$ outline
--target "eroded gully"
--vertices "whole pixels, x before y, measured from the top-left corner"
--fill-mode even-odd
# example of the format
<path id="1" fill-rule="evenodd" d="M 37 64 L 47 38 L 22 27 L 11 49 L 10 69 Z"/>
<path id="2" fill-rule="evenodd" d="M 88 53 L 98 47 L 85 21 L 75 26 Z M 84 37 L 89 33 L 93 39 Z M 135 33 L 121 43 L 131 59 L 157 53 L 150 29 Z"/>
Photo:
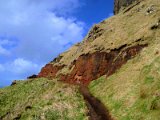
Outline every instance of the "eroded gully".
<path id="1" fill-rule="evenodd" d="M 110 114 L 109 113 L 109 112 L 106 108 L 103 103 L 91 94 L 88 88 L 89 87 L 84 86 L 80 86 L 79 90 L 80 92 L 83 96 L 89 111 L 88 112 L 89 120 L 113 120 Z"/>

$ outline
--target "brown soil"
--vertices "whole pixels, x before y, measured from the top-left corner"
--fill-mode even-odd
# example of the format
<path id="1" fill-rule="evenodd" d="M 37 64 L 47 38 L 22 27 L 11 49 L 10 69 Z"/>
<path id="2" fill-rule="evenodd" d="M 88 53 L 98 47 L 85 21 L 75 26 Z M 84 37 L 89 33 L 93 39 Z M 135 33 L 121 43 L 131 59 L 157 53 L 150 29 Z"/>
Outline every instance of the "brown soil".
<path id="1" fill-rule="evenodd" d="M 91 120 L 114 120 L 111 118 L 111 114 L 110 116 L 109 112 L 101 102 L 101 101 L 96 98 L 92 95 L 91 94 L 88 89 L 88 88 L 84 86 L 80 86 L 80 89 L 79 89 L 84 98 L 84 99 L 89 110 L 88 114 L 90 118 L 88 119 Z"/>
<path id="2" fill-rule="evenodd" d="M 139 45 L 128 47 L 127 44 L 124 45 L 118 48 L 112 50 L 111 49 L 109 53 L 105 52 L 98 52 L 98 51 L 92 54 L 85 54 L 81 55 L 78 59 L 73 62 L 73 65 L 74 67 L 71 73 L 67 75 L 63 75 L 61 76 L 61 80 L 69 83 L 77 84 L 81 84 L 88 85 L 91 81 L 96 79 L 104 75 L 108 76 L 113 74 L 117 70 L 124 64 L 129 60 L 136 56 L 143 48 L 147 46 L 148 45 Z"/>
<path id="3" fill-rule="evenodd" d="M 58 71 L 62 69 L 64 66 L 55 66 L 52 64 L 47 64 L 46 66 L 42 68 L 41 72 L 39 73 L 37 77 L 42 77 L 51 78 L 55 78 Z"/>

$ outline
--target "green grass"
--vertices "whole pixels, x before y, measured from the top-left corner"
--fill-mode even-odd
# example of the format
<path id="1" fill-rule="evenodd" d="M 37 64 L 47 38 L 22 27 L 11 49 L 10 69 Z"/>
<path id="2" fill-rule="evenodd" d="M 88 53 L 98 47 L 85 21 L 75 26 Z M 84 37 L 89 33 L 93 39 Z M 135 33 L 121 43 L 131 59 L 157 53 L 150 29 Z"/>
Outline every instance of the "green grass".
<path id="1" fill-rule="evenodd" d="M 17 85 L 12 86 L 1 89 L 0 90 L 0 117 L 4 116 L 3 117 L 4 120 L 11 120 L 17 118 L 21 120 L 74 120 L 86 120 L 89 118 L 86 116 L 87 110 L 87 108 L 80 93 L 78 91 L 77 87 L 58 82 L 55 80 L 49 80 L 42 78 L 40 79 L 31 80 L 23 81 L 19 81 Z"/>
<path id="2" fill-rule="evenodd" d="M 130 61 L 114 74 L 111 76 L 107 78 L 104 76 L 94 81 L 90 84 L 89 88 L 93 95 L 100 99 L 105 105 L 109 110 L 114 118 L 118 120 L 160 120 L 160 57 L 157 57 L 149 64 L 142 67 L 142 69 L 138 70 L 136 69 L 141 67 L 135 65 L 141 64 L 143 63 L 140 61 L 135 61 L 138 59 L 136 58 Z"/>

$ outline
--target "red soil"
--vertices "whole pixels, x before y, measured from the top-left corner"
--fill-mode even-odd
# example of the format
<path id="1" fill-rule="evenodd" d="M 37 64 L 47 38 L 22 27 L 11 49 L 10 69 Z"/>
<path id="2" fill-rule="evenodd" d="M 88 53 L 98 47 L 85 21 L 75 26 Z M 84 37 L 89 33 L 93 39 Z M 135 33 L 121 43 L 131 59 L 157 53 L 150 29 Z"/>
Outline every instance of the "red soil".
<path id="1" fill-rule="evenodd" d="M 139 45 L 127 48 L 127 49 L 122 50 L 126 45 L 123 46 L 117 49 L 111 50 L 111 52 L 110 53 L 102 52 L 96 52 L 92 54 L 86 54 L 82 55 L 77 59 L 79 60 L 74 61 L 74 64 L 75 66 L 71 73 L 67 75 L 63 75 L 61 76 L 61 80 L 67 82 L 75 84 L 81 84 L 88 85 L 91 81 L 96 79 L 103 75 L 107 75 L 108 76 L 112 74 L 124 64 L 130 59 L 136 56 L 142 49 L 142 48 L 146 46 L 147 45 Z"/>
<path id="2" fill-rule="evenodd" d="M 55 66 L 52 64 L 48 64 L 44 67 L 43 67 L 41 71 L 38 75 L 38 77 L 44 77 L 51 78 L 55 78 L 58 71 L 62 69 L 64 66 Z"/>
<path id="3" fill-rule="evenodd" d="M 103 75 L 109 76 L 109 75 L 113 74 L 117 70 L 130 59 L 136 56 L 143 48 L 147 46 L 148 45 L 138 45 L 126 48 L 127 46 L 126 44 L 116 49 L 111 50 L 109 53 L 103 52 L 98 52 L 98 51 L 92 54 L 84 54 L 80 56 L 77 60 L 73 61 L 72 65 L 71 67 L 75 66 L 74 67 L 70 74 L 64 75 L 60 75 L 60 80 L 65 82 L 75 84 L 79 84 L 88 85 L 91 81 L 96 79 Z M 65 65 L 59 66 L 52 64 L 48 64 L 44 67 L 43 67 L 41 71 L 38 75 L 38 77 L 44 77 L 51 78 L 55 78 L 59 70 L 61 70 L 64 66 Z"/>

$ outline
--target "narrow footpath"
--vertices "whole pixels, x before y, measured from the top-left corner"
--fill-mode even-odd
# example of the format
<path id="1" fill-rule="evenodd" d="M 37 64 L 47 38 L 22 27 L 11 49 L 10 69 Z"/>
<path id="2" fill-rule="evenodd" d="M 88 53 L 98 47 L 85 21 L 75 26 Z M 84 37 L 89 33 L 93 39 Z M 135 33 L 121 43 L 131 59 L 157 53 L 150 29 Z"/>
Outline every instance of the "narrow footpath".
<path id="1" fill-rule="evenodd" d="M 90 92 L 88 88 L 84 86 L 80 86 L 79 92 L 80 90 L 80 92 L 83 96 L 89 111 L 88 114 L 90 116 L 89 120 L 113 120 L 110 115 L 109 112 L 105 107 L 101 101 L 94 97 Z"/>

